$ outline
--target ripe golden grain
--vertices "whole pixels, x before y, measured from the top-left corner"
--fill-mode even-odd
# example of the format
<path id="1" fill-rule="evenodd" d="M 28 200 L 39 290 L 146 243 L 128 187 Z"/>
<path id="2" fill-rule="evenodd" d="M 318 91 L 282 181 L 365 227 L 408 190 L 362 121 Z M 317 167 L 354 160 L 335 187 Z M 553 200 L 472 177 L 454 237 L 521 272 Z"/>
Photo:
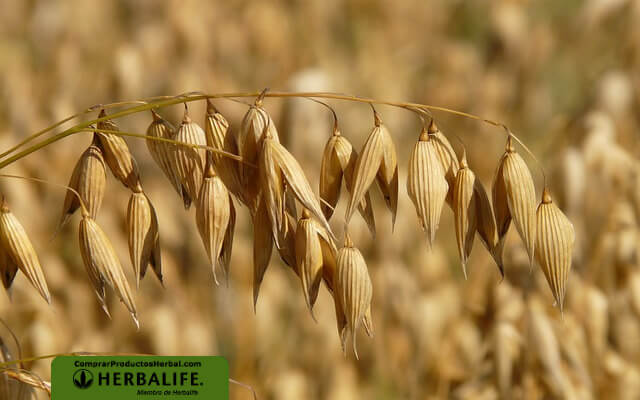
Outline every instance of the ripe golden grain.
<path id="1" fill-rule="evenodd" d="M 563 306 L 569 272 L 571 267 L 571 262 L 573 247 L 575 240 L 575 232 L 572 224 L 562 212 L 552 201 L 549 191 L 546 187 L 543 192 L 542 201 L 537 209 L 536 216 L 537 224 L 536 247 L 536 259 L 541 267 L 555 299 L 562 312 Z"/>
<path id="2" fill-rule="evenodd" d="M 40 262 L 33 246 L 26 232 L 21 224 L 15 216 L 10 210 L 4 198 L 0 207 L 0 243 L 3 252 L 8 259 L 6 263 L 5 271 L 7 271 L 7 278 L 12 272 L 16 265 L 27 278 L 30 282 L 47 302 L 51 304 L 51 299 L 49 291 Z"/>
<path id="3" fill-rule="evenodd" d="M 493 190 L 493 201 L 500 242 L 499 247 L 501 248 L 512 218 L 528 252 L 530 262 L 532 266 L 535 251 L 536 213 L 536 207 L 535 188 L 531 174 L 524 160 L 514 149 L 511 136 L 507 138 L 506 150 L 498 167 L 494 181 Z"/>
<path id="4" fill-rule="evenodd" d="M 112 133 L 105 133 L 97 132 L 100 144 L 104 153 L 104 158 L 114 176 L 127 187 L 133 191 L 139 182 L 139 173 L 137 164 L 130 151 L 125 141 L 122 137 Z M 108 119 L 97 123 L 97 128 L 101 130 L 119 131 L 118 126 L 111 120 Z M 103 108 L 98 117 L 103 118 L 108 116 Z"/>
<path id="5" fill-rule="evenodd" d="M 374 112 L 374 119 L 375 125 L 368 137 L 354 167 L 352 189 L 345 217 L 345 223 L 348 224 L 356 208 L 360 205 L 374 180 L 377 179 L 378 185 L 385 198 L 385 202 L 392 215 L 392 226 L 394 226 L 397 209 L 398 176 L 396 154 L 392 139 L 388 130 L 382 123 L 378 114 Z"/>
<path id="6" fill-rule="evenodd" d="M 295 250 L 298 272 L 299 270 L 304 295 L 306 303 L 313 317 L 313 309 L 318 293 L 322 278 L 323 264 L 323 255 L 319 235 L 315 228 L 314 222 L 311 218 L 306 208 L 298 223 L 295 236 Z"/>
<path id="7" fill-rule="evenodd" d="M 353 173 L 358 154 L 350 143 L 340 132 L 336 125 L 331 138 L 326 143 L 321 164 L 320 179 L 320 196 L 323 201 L 321 204 L 322 210 L 328 221 L 332 216 L 340 195 L 343 179 L 348 192 L 351 193 L 353 184 Z M 370 231 L 375 238 L 376 231 L 375 220 L 371 203 L 369 190 L 367 191 L 358 206 L 358 210 L 365 220 Z"/>
<path id="8" fill-rule="evenodd" d="M 454 212 L 455 230 L 458 249 L 462 264 L 463 272 L 466 280 L 467 276 L 466 264 L 473 246 L 477 224 L 477 202 L 475 188 L 476 177 L 469 167 L 466 158 L 464 151 L 460 163 L 460 167 L 457 173 L 454 185 L 452 208 Z"/>
<path id="9" fill-rule="evenodd" d="M 410 157 L 407 181 L 407 190 L 415 208 L 422 227 L 427 234 L 428 242 L 431 246 L 435 238 L 435 234 L 438 227 L 442 208 L 448 192 L 449 186 L 445 178 L 445 173 L 439 160 L 438 155 L 437 141 L 433 138 L 423 129 Z"/>
<path id="10" fill-rule="evenodd" d="M 183 201 L 186 210 L 189 208 L 192 202 L 197 200 L 202 182 L 203 176 L 203 172 L 206 150 L 180 145 L 175 145 L 173 149 L 173 169 L 181 184 L 181 189 Z M 175 140 L 179 142 L 195 145 L 206 145 L 206 134 L 199 125 L 192 121 L 185 105 L 185 110 L 182 122 L 175 136 Z"/>
<path id="11" fill-rule="evenodd" d="M 274 159 L 274 146 L 271 145 L 274 139 L 267 130 L 259 156 L 258 169 L 259 175 L 258 175 L 262 196 L 266 206 L 276 246 L 280 249 L 279 237 L 278 232 L 287 228 L 284 224 L 285 209 L 285 200 L 284 187 L 282 173 L 278 167 Z"/>
<path id="12" fill-rule="evenodd" d="M 428 132 L 434 140 L 436 149 L 437 149 L 438 158 L 442 166 L 449 188 L 446 199 L 447 202 L 451 207 L 453 199 L 453 190 L 457 172 L 460 168 L 458 160 L 456 157 L 454 149 L 444 134 L 440 130 L 433 119 L 432 119 L 428 128 Z"/>
<path id="13" fill-rule="evenodd" d="M 181 186 L 180 181 L 172 166 L 173 160 L 174 146 L 168 143 L 150 139 L 146 139 L 146 145 L 153 159 L 169 180 L 176 191 L 181 195 Z M 174 126 L 159 115 L 153 108 L 151 112 L 154 119 L 147 129 L 146 134 L 150 137 L 175 140 L 176 130 Z"/>
<path id="14" fill-rule="evenodd" d="M 136 282 L 138 288 L 140 279 L 144 278 L 148 266 L 150 266 L 162 284 L 162 267 L 158 223 L 155 209 L 150 201 L 143 191 L 141 187 L 137 187 L 130 197 L 127 210 L 128 243 L 130 256 L 134 271 Z"/>
<path id="15" fill-rule="evenodd" d="M 216 174 L 214 170 L 212 157 L 208 156 L 208 160 L 204 180 L 196 206 L 196 220 L 197 226 L 211 265 L 215 282 L 219 283 L 216 270 L 221 267 L 226 274 L 222 257 L 222 253 L 230 222 L 231 216 L 231 198 L 220 177 Z"/>
<path id="16" fill-rule="evenodd" d="M 482 242 L 493 258 L 498 268 L 502 278 L 504 277 L 504 267 L 502 259 L 502 253 L 499 248 L 499 241 L 497 228 L 493 209 L 485 189 L 479 179 L 476 179 L 474 186 L 474 195 L 476 202 L 477 231 Z"/>
<path id="17" fill-rule="evenodd" d="M 3 246 L 0 245 L 0 277 L 2 280 L 3 285 L 9 296 L 11 296 L 11 286 L 16 275 L 18 271 L 18 267 L 11 259 L 5 251 L 4 252 Z"/>
<path id="18" fill-rule="evenodd" d="M 88 210 L 91 217 L 96 218 L 102 203 L 106 187 L 106 168 L 102 152 L 98 146 L 98 139 L 94 135 L 94 141 L 81 156 L 74 169 L 68 185 L 72 189 L 76 190 Z M 59 226 L 64 225 L 75 211 L 80 207 L 80 203 L 76 194 L 68 190 L 65 197 L 62 214 Z"/>
<path id="19" fill-rule="evenodd" d="M 107 236 L 97 223 L 87 215 L 83 215 L 79 229 L 79 238 L 80 250 L 84 264 L 97 295 L 105 312 L 109 315 L 105 297 L 105 283 L 112 287 L 130 313 L 136 325 L 139 326 L 134 299 L 120 262 L 114 249 Z"/>
<path id="20" fill-rule="evenodd" d="M 340 304 L 346 317 L 346 328 L 352 335 L 353 347 L 354 355 L 358 358 L 356 343 L 356 337 L 357 329 L 364 320 L 371 306 L 372 294 L 372 286 L 365 260 L 359 250 L 355 248 L 348 234 L 346 234 L 344 246 L 337 252 L 337 271 L 334 286 L 338 297 L 340 297 Z M 344 340 L 345 331 L 341 329 L 341 336 Z"/>

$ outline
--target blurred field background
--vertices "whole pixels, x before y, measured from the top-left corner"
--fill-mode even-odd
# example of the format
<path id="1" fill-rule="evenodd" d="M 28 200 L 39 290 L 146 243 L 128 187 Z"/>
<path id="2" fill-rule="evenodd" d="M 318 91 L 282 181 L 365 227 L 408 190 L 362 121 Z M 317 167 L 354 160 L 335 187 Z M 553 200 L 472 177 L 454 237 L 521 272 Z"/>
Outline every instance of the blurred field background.
<path id="1" fill-rule="evenodd" d="M 512 226 L 505 250 L 506 279 L 502 282 L 486 250 L 477 242 L 471 257 L 468 281 L 463 279 L 457 254 L 451 209 L 444 207 L 435 247 L 430 251 L 405 190 L 407 159 L 419 132 L 419 120 L 411 113 L 381 106 L 377 108 L 394 136 L 400 159 L 400 196 L 398 220 L 393 235 L 381 196 L 374 196 L 379 234 L 374 242 L 359 216 L 352 219 L 353 240 L 364 253 L 374 285 L 373 314 L 375 338 L 358 337 L 360 361 L 342 355 L 330 296 L 323 288 L 315 309 L 318 324 L 309 316 L 297 277 L 274 254 L 254 315 L 251 290 L 251 227 L 246 209 L 240 209 L 233 254 L 230 287 L 216 287 L 194 221 L 150 157 L 142 140 L 126 139 L 140 166 L 143 186 L 158 211 L 166 289 L 151 276 L 143 280 L 135 295 L 142 327 L 138 332 L 121 304 L 111 295 L 112 321 L 101 312 L 78 253 L 78 215 L 52 240 L 64 200 L 64 190 L 29 183 L 2 180 L 0 189 L 36 245 L 52 294 L 53 306 L 47 306 L 21 273 L 15 280 L 12 300 L 0 293 L 0 314 L 19 338 L 24 356 L 74 351 L 150 353 L 172 355 L 223 355 L 229 360 L 233 379 L 252 385 L 261 399 L 561 399 L 640 399 L 640 161 L 640 0 L 536 1 L 376 1 L 354 0 L 296 1 L 7 1 L 0 1 L 0 149 L 4 149 L 44 127 L 95 104 L 201 90 L 210 93 L 262 90 L 334 91 L 384 99 L 426 103 L 465 111 L 506 123 L 530 147 L 545 169 L 552 194 L 576 227 L 577 241 L 563 319 L 537 265 L 530 274 L 525 249 Z M 322 147 L 330 135 L 331 117 L 325 108 L 310 101 L 267 99 L 264 105 L 276 121 L 284 143 L 301 162 L 316 189 Z M 470 164 L 488 190 L 506 139 L 503 131 L 477 122 L 436 112 L 437 123 L 459 153 L 466 145 Z M 67 184 L 75 162 L 92 139 L 88 133 L 65 139 L 3 170 Z M 97 220 L 110 236 L 133 283 L 125 232 L 127 190 L 109 174 L 107 197 Z M 344 135 L 359 149 L 372 126 L 371 110 L 365 105 L 334 102 Z M 236 130 L 247 107 L 220 99 L 215 103 Z M 124 130 L 144 133 L 152 117 L 147 112 L 117 121 Z M 28 365 L 44 379 L 50 380 L 49 360 Z M 542 176 L 534 160 L 526 156 L 540 197 Z M 169 120 L 179 122 L 182 105 L 160 111 Z M 204 118 L 204 104 L 191 104 L 191 116 L 201 124 Z M 250 391 L 231 385 L 231 399 L 250 399 Z M 341 202 L 333 222 L 340 237 L 345 203 Z M 1 336 L 17 351 L 5 329 Z"/>

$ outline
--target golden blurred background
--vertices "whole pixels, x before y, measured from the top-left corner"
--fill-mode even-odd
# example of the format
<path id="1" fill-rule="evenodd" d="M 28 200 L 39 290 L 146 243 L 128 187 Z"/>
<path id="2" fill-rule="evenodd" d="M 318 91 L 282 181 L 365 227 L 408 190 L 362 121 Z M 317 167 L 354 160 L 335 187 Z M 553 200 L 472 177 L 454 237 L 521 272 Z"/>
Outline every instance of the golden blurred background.
<path id="1" fill-rule="evenodd" d="M 5 1 L 0 1 L 0 149 L 5 149 L 31 134 L 92 105 L 200 90 L 209 93 L 263 90 L 329 91 L 448 107 L 504 122 L 528 145 L 543 166 L 553 195 L 576 227 L 577 239 L 564 314 L 560 314 L 538 266 L 530 273 L 525 249 L 512 227 L 505 250 L 506 278 L 502 282 L 486 250 L 476 243 L 465 282 L 457 254 L 451 209 L 445 208 L 434 247 L 430 250 L 405 189 L 408 159 L 421 122 L 410 112 L 379 105 L 378 110 L 394 136 L 400 162 L 399 212 L 394 234 L 381 195 L 374 196 L 379 235 L 372 240 L 360 216 L 352 219 L 353 240 L 365 255 L 373 283 L 374 339 L 359 336 L 359 361 L 341 352 L 330 295 L 322 288 L 316 308 L 317 324 L 307 311 L 298 278 L 274 255 L 261 290 L 256 315 L 252 305 L 252 232 L 246 208 L 240 209 L 232 258 L 230 287 L 215 286 L 191 210 L 187 212 L 139 139 L 126 139 L 140 167 L 143 186 L 158 212 L 166 288 L 152 278 L 144 279 L 135 294 L 141 326 L 138 331 L 114 295 L 110 299 L 111 321 L 100 310 L 78 252 L 77 215 L 53 238 L 62 208 L 64 189 L 18 181 L 1 180 L 1 191 L 33 240 L 52 293 L 52 306 L 46 304 L 21 273 L 14 283 L 12 298 L 0 293 L 0 314 L 19 339 L 24 357 L 73 351 L 145 353 L 172 355 L 223 355 L 229 360 L 232 378 L 253 386 L 260 399 L 496 399 L 501 398 L 640 399 L 640 165 L 638 160 L 640 113 L 640 0 L 537 1 L 383 0 L 267 1 Z M 331 113 L 308 100 L 267 99 L 264 105 L 276 121 L 283 143 L 300 160 L 316 191 L 322 147 L 331 133 Z M 506 141 L 503 130 L 472 120 L 435 112 L 439 126 L 459 154 L 465 145 L 471 166 L 488 189 Z M 91 141 L 91 134 L 78 134 L 32 154 L 2 171 L 66 184 L 77 159 Z M 107 197 L 97 220 L 112 240 L 131 283 L 133 279 L 125 231 L 128 192 L 109 172 Z M 332 101 L 344 133 L 359 150 L 372 126 L 371 109 L 366 105 Z M 219 99 L 215 104 L 236 130 L 247 106 Z M 123 130 L 144 133 L 152 115 L 146 112 L 117 121 Z M 540 197 L 543 181 L 538 163 L 525 154 Z M 28 364 L 43 379 L 50 380 L 49 360 Z M 191 116 L 201 125 L 204 118 L 204 104 L 190 103 Z M 340 238 L 345 204 L 342 200 L 332 222 Z M 160 110 L 168 120 L 179 122 L 182 105 Z M 250 399 L 252 393 L 232 384 L 231 399 Z M 18 352 L 5 329 L 0 334 Z"/>

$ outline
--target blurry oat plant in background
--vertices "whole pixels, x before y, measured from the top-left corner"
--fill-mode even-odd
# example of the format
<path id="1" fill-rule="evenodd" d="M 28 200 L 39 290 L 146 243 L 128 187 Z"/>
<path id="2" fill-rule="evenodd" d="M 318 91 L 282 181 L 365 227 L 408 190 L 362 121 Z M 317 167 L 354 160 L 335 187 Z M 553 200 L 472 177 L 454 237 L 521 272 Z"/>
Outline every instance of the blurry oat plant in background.
<path id="1" fill-rule="evenodd" d="M 357 210 L 375 238 L 376 226 L 370 195 L 377 185 L 395 224 L 399 193 L 398 164 L 408 164 L 406 188 L 429 244 L 433 243 L 445 202 L 454 213 L 456 239 L 464 275 L 476 232 L 504 277 L 503 252 L 505 237 L 512 222 L 526 247 L 532 267 L 535 259 L 543 271 L 558 307 L 562 310 L 575 236 L 572 224 L 553 202 L 545 181 L 540 201 L 537 197 L 533 179 L 526 163 L 514 147 L 515 141 L 528 150 L 505 125 L 462 112 L 428 105 L 385 101 L 331 93 L 264 92 L 257 93 L 204 94 L 200 92 L 95 106 L 46 128 L 0 154 L 0 169 L 42 148 L 75 133 L 93 132 L 93 142 L 80 156 L 69 182 L 59 225 L 67 223 L 76 210 L 80 208 L 79 249 L 92 286 L 105 313 L 109 314 L 105 299 L 107 285 L 113 289 L 138 325 L 136 303 L 118 256 L 96 220 L 105 193 L 107 169 L 132 192 L 126 213 L 130 259 L 137 285 L 150 268 L 161 284 L 163 280 L 158 219 L 152 201 L 145 195 L 137 164 L 125 141 L 126 136 L 145 139 L 150 154 L 187 209 L 195 206 L 196 222 L 217 285 L 221 275 L 228 284 L 237 205 L 246 205 L 254 225 L 253 278 L 254 308 L 274 247 L 285 264 L 300 278 L 304 299 L 311 314 L 322 282 L 333 296 L 339 337 L 345 350 L 347 335 L 351 335 L 356 358 L 356 330 L 362 325 L 369 336 L 374 335 L 371 314 L 372 285 L 364 258 L 348 235 L 348 224 Z M 280 143 L 277 128 L 262 103 L 269 97 L 294 97 L 311 99 L 331 109 L 335 122 L 323 152 L 318 197 L 295 157 Z M 497 164 L 490 197 L 468 163 L 465 150 L 458 156 L 430 112 L 439 111 L 476 119 L 503 129 L 507 134 L 504 154 Z M 20 270 L 48 303 L 51 299 L 43 270 L 26 232 L 3 197 L 0 213 L 0 268 L 3 285 L 9 291 L 15 275 Z M 335 111 L 320 98 L 371 104 L 373 111 L 373 127 L 362 149 L 358 153 L 340 130 Z M 416 113 L 423 123 L 409 160 L 398 160 L 393 136 L 373 104 L 394 106 Z M 237 129 L 233 129 L 211 100 L 234 99 L 256 97 Z M 121 131 L 114 121 L 145 110 L 153 118 L 145 134 Z M 343 238 L 339 239 L 329 225 L 344 182 L 348 197 Z M 184 117 L 177 127 L 160 115 L 162 107 L 184 103 Z M 194 101 L 207 101 L 204 129 L 193 120 L 186 105 Z M 30 145 L 73 119 L 98 111 L 98 118 L 83 122 Z"/>

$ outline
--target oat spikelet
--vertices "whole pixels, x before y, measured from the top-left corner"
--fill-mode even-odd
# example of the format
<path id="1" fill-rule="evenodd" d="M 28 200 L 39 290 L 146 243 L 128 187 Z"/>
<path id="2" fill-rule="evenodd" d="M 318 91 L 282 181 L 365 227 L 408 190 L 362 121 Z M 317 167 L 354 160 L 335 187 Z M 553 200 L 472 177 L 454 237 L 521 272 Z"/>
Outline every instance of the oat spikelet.
<path id="1" fill-rule="evenodd" d="M 302 169 L 297 160 L 289 153 L 287 149 L 275 140 L 269 138 L 264 140 L 264 148 L 269 147 L 270 149 L 262 150 L 270 152 L 274 166 L 273 171 L 281 171 L 282 177 L 288 189 L 290 189 L 298 200 L 322 226 L 328 233 L 331 239 L 335 241 L 332 231 L 322 211 L 318 200 L 315 196 L 307 179 L 304 174 Z"/>
<path id="2" fill-rule="evenodd" d="M 74 169 L 70 180 L 68 186 L 77 191 L 88 210 L 92 218 L 96 218 L 102 203 L 106 187 L 106 169 L 102 151 L 98 145 L 97 137 L 94 136 L 94 141 L 81 156 Z M 67 191 L 64 202 L 62 215 L 59 226 L 63 226 L 73 214 L 80 206 L 80 203 L 75 193 Z"/>
<path id="3" fill-rule="evenodd" d="M 139 185 L 131 195 L 128 203 L 127 216 L 128 240 L 130 257 L 136 279 L 136 287 L 139 287 L 139 281 L 145 276 L 148 266 L 150 266 L 162 284 L 162 268 L 158 225 L 157 216 L 154 208 L 147 196 L 143 193 L 142 189 Z"/>
<path id="4" fill-rule="evenodd" d="M 571 266 L 572 253 L 575 240 L 575 232 L 572 224 L 557 206 L 553 203 L 549 192 L 546 187 L 543 192 L 542 201 L 537 208 L 536 217 L 537 224 L 536 247 L 536 260 L 540 265 L 553 294 L 556 302 L 562 312 L 568 277 Z"/>
<path id="5" fill-rule="evenodd" d="M 497 228 L 495 218 L 492 207 L 485 189 L 479 179 L 476 179 L 474 186 L 474 196 L 476 200 L 477 231 L 482 243 L 487 249 L 495 261 L 502 278 L 504 278 L 504 268 L 502 258 L 502 253 L 499 248 L 499 241 Z"/>
<path id="6" fill-rule="evenodd" d="M 453 197 L 453 190 L 457 172 L 460 168 L 459 163 L 455 155 L 455 152 L 452 146 L 444 134 L 439 129 L 432 118 L 428 130 L 428 132 L 435 140 L 438 157 L 445 173 L 445 177 L 449 186 L 449 188 L 446 199 L 447 203 L 452 207 Z"/>
<path id="7" fill-rule="evenodd" d="M 375 125 L 363 147 L 362 151 L 358 157 L 354 167 L 351 194 L 347 208 L 345 219 L 345 223 L 348 224 L 356 208 L 360 205 L 373 182 L 376 178 L 387 205 L 392 215 L 392 226 L 394 226 L 397 209 L 398 176 L 396 152 L 389 131 L 382 123 L 378 114 L 374 112 Z"/>
<path id="8" fill-rule="evenodd" d="M 236 212 L 234 204 L 232 199 L 229 194 L 229 221 L 222 247 L 222 250 L 219 259 L 219 261 L 223 269 L 225 277 L 227 287 L 229 286 L 230 270 L 230 265 L 231 257 L 233 246 L 233 241 L 235 232 L 236 216 Z"/>
<path id="9" fill-rule="evenodd" d="M 264 201 L 259 199 L 257 210 L 253 218 L 254 245 L 253 250 L 253 289 L 254 311 L 255 313 L 260 287 L 269 264 L 273 247 L 273 238 L 267 210 Z"/>
<path id="10" fill-rule="evenodd" d="M 80 251 L 86 268 L 95 290 L 104 310 L 108 314 L 105 298 L 105 283 L 112 287 L 126 307 L 129 311 L 136 325 L 139 326 L 136 308 L 134 300 L 119 259 L 112 245 L 107 236 L 97 223 L 87 215 L 83 215 L 79 229 L 79 237 Z"/>
<path id="11" fill-rule="evenodd" d="M 294 271 L 296 275 L 301 276 L 297 267 L 296 254 L 296 219 L 287 211 L 284 218 L 283 229 L 278 230 L 277 234 L 280 245 L 277 250 L 282 261 Z"/>
<path id="12" fill-rule="evenodd" d="M 196 221 L 198 229 L 206 250 L 213 272 L 214 279 L 217 286 L 218 282 L 216 269 L 221 268 L 226 272 L 221 258 L 224 244 L 231 217 L 231 206 L 229 194 L 220 177 L 215 173 L 211 157 L 210 156 L 206 168 L 204 181 L 201 188 L 200 195 L 196 204 Z"/>
<path id="13" fill-rule="evenodd" d="M 131 190 L 135 189 L 139 181 L 139 173 L 137 164 L 130 151 L 124 139 L 120 136 L 110 133 L 103 133 L 97 132 L 100 144 L 104 152 L 104 156 L 106 163 L 115 177 Z M 118 127 L 112 120 L 105 120 L 97 123 L 97 128 L 101 130 L 118 131 Z M 107 114 L 103 108 L 98 117 L 103 119 Z"/>
<path id="14" fill-rule="evenodd" d="M 306 303 L 314 319 L 313 308 L 318 294 L 320 283 L 322 279 L 323 255 L 319 236 L 314 223 L 306 209 L 304 209 L 302 218 L 298 222 L 295 237 L 295 250 L 297 266 L 301 280 L 304 295 Z"/>
<path id="15" fill-rule="evenodd" d="M 460 167 L 457 173 L 453 193 L 453 206 L 456 236 L 459 254 L 461 259 L 464 276 L 467 280 L 467 272 L 466 267 L 467 261 L 472 249 L 477 225 L 477 201 L 474 188 L 476 180 L 475 174 L 468 166 L 464 151 L 460 163 Z"/>
<path id="16" fill-rule="evenodd" d="M 509 226 L 509 222 L 512 217 L 519 234 L 523 241 L 527 250 L 531 265 L 533 261 L 535 245 L 536 219 L 536 208 L 535 189 L 532 176 L 524 160 L 514 149 L 511 136 L 509 135 L 506 146 L 506 150 L 497 171 L 494 183 L 494 204 L 500 241 L 503 241 Z"/>
<path id="17" fill-rule="evenodd" d="M 322 210 L 328 221 L 332 216 L 340 195 L 343 179 L 349 193 L 351 193 L 353 181 L 353 173 L 358 154 L 347 139 L 342 135 L 337 127 L 336 127 L 331 138 L 330 138 L 325 146 L 321 165 L 320 180 L 320 196 L 323 201 L 321 204 Z M 371 203 L 369 190 L 367 191 L 363 199 L 358 206 L 358 210 L 365 220 L 371 233 L 375 237 L 376 229 L 375 220 Z"/>
<path id="18" fill-rule="evenodd" d="M 175 145 L 173 149 L 173 169 L 181 184 L 181 190 L 185 209 L 189 208 L 192 202 L 197 200 L 202 182 L 206 150 L 180 145 Z M 182 123 L 177 132 L 175 138 L 176 141 L 193 145 L 206 145 L 206 134 L 199 125 L 192 121 L 185 105 L 185 110 Z"/>
<path id="19" fill-rule="evenodd" d="M 249 108 L 241 123 L 240 129 L 236 132 L 234 137 L 238 153 L 246 163 L 257 165 L 266 131 L 275 142 L 279 142 L 279 137 L 275 124 L 269 115 L 261 106 L 261 101 L 257 100 L 256 105 Z M 237 164 L 242 191 L 243 193 L 241 197 L 250 208 L 254 208 L 259 189 L 257 184 L 258 170 L 247 165 L 243 164 Z"/>
<path id="20" fill-rule="evenodd" d="M 229 131 L 229 124 L 225 117 L 216 109 L 212 102 L 208 98 L 207 103 L 207 109 L 205 119 L 205 130 L 207 145 L 216 149 L 230 153 L 237 154 L 237 149 L 234 144 L 233 138 Z M 239 162 L 219 154 L 212 152 L 208 152 L 213 156 L 214 169 L 230 192 L 239 197 L 241 196 L 241 187 L 238 169 Z"/>
<path id="21" fill-rule="evenodd" d="M 267 130 L 261 149 L 258 162 L 259 184 L 268 214 L 273 234 L 277 247 L 280 248 L 279 237 L 278 232 L 287 228 L 284 221 L 285 205 L 285 192 L 282 173 L 274 158 L 275 146 L 271 146 L 273 139 L 271 135 Z"/>
<path id="22" fill-rule="evenodd" d="M 146 144 L 149 151 L 156 164 L 160 167 L 164 174 L 169 180 L 176 191 L 181 195 L 181 186 L 180 181 L 172 166 L 172 162 L 174 147 L 171 143 L 164 142 L 150 139 L 146 139 Z M 159 115 L 153 108 L 151 112 L 154 119 L 147 129 L 146 134 L 149 137 L 175 140 L 176 131 L 174 126 Z"/>
<path id="23" fill-rule="evenodd" d="M 443 205 L 449 188 L 444 171 L 438 157 L 438 152 L 435 139 L 430 137 L 427 132 L 423 129 L 410 157 L 407 184 L 407 190 L 415 208 L 422 227 L 427 234 L 429 245 L 433 244 Z"/>
<path id="24" fill-rule="evenodd" d="M 364 258 L 358 249 L 354 247 L 350 237 L 346 233 L 344 247 L 338 251 L 337 260 L 337 270 L 335 286 L 342 307 L 346 318 L 346 327 L 352 336 L 354 355 L 358 358 L 356 343 L 356 335 L 357 329 L 363 321 L 370 307 L 372 296 L 372 285 Z M 341 335 L 345 335 L 344 331 Z"/>
<path id="25" fill-rule="evenodd" d="M 15 216 L 11 212 L 4 198 L 0 207 L 0 244 L 2 247 L 2 251 L 8 259 L 5 263 L 8 278 L 11 273 L 15 276 L 13 268 L 18 267 L 45 300 L 51 304 L 51 299 L 49 291 L 40 262 L 34 248 L 23 227 Z"/>

